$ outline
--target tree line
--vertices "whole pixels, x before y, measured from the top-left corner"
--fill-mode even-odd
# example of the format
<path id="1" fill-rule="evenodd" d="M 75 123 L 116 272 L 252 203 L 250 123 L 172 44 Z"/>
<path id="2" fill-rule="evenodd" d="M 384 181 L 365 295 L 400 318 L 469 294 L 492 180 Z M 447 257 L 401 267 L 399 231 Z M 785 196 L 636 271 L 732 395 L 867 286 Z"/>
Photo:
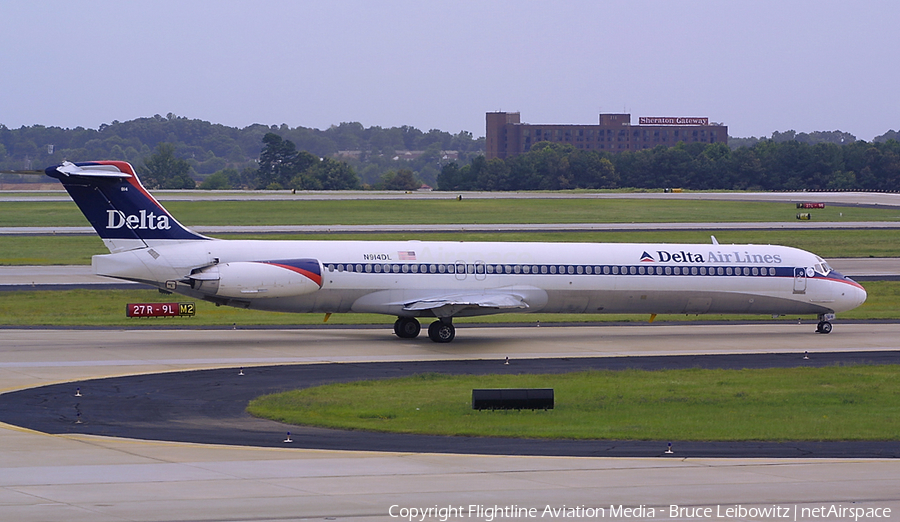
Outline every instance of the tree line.
<path id="1" fill-rule="evenodd" d="M 365 127 L 359 123 L 342 123 L 324 130 L 256 124 L 240 129 L 170 114 L 102 125 L 97 129 L 48 127 L 37 125 L 12 130 L 0 124 L 0 170 L 35 169 L 69 160 L 113 159 L 132 162 L 152 188 L 286 188 L 305 189 L 375 188 L 412 191 L 425 183 L 442 190 L 543 190 L 682 187 L 692 189 L 822 190 L 898 190 L 898 131 L 889 131 L 871 142 L 859 141 L 851 134 L 839 131 L 800 133 L 790 131 L 773 133 L 772 138 L 729 138 L 729 144 L 685 144 L 616 154 L 584 150 L 557 143 L 538 143 L 527 153 L 510 159 L 487 161 L 484 157 L 484 140 L 464 131 L 457 134 L 436 130 L 424 132 L 409 126 L 387 128 Z M 422 152 L 411 158 L 397 152 L 408 149 Z M 449 159 L 444 151 L 455 150 L 459 155 Z"/>
<path id="2" fill-rule="evenodd" d="M 673 147 L 659 146 L 655 148 L 617 154 L 576 148 L 570 144 L 543 142 L 534 145 L 529 152 L 505 160 L 477 158 L 467 165 L 452 163 L 445 166 L 438 178 L 438 189 L 451 191 L 472 190 L 545 190 L 639 188 L 684 188 L 696 190 L 867 190 L 890 191 L 900 190 L 900 141 L 890 139 L 882 142 L 854 141 L 848 144 L 822 143 L 812 144 L 796 141 L 761 140 L 752 146 L 732 149 L 723 144 L 681 143 Z"/>
<path id="3" fill-rule="evenodd" d="M 260 154 L 257 168 L 248 167 L 241 170 L 226 168 L 210 175 L 198 187 L 202 189 L 224 189 L 245 188 L 271 190 L 291 189 L 296 190 L 346 190 L 362 188 L 358 174 L 348 163 L 328 158 L 321 158 L 306 151 L 298 150 L 295 144 L 274 133 L 267 133 L 262 139 L 264 146 Z M 151 189 L 195 189 L 197 185 L 190 175 L 191 165 L 186 161 L 176 157 L 174 145 L 167 143 L 160 143 L 152 154 L 136 167 L 144 185 Z M 391 190 L 417 190 L 421 184 L 411 170 L 403 169 L 385 174 L 376 188 Z"/>
<path id="4" fill-rule="evenodd" d="M 341 151 L 363 151 L 359 154 L 338 156 L 358 173 L 362 184 L 376 186 L 384 176 L 404 170 L 411 170 L 417 178 L 436 183 L 435 179 L 445 162 L 440 151 L 454 150 L 459 152 L 460 161 L 467 162 L 472 156 L 484 153 L 484 138 L 475 138 L 466 130 L 455 134 L 438 130 L 424 131 L 408 126 L 386 128 L 375 126 L 366 128 L 358 122 L 342 123 L 323 130 L 310 128 L 255 124 L 242 128 L 230 127 L 201 120 L 182 117 L 170 113 L 165 116 L 156 116 L 102 125 L 97 129 L 76 128 L 72 129 L 39 125 L 10 129 L 0 123 L 0 168 L 7 170 L 44 168 L 62 161 L 123 160 L 139 165 L 152 155 L 159 144 L 168 143 L 174 147 L 174 156 L 189 163 L 191 177 L 201 183 L 212 174 L 229 170 L 212 181 L 219 185 L 224 178 L 238 179 L 232 173 L 257 168 L 265 134 L 274 133 L 295 144 L 298 149 L 321 158 L 333 158 Z M 408 161 L 396 153 L 408 150 L 426 151 L 415 159 Z"/>

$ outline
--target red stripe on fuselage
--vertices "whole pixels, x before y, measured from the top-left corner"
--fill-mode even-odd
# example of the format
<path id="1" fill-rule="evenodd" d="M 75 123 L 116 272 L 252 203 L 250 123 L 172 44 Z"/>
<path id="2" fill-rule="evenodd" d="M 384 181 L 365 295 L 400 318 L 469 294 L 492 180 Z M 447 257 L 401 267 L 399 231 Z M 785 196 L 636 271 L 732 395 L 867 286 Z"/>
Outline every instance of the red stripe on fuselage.
<path id="1" fill-rule="evenodd" d="M 851 279 L 839 279 L 825 276 L 819 278 L 829 281 L 839 282 L 851 285 L 865 291 L 864 287 L 855 281 Z"/>
<path id="2" fill-rule="evenodd" d="M 286 269 L 302 275 L 308 278 L 318 285 L 321 289 L 322 285 L 322 276 L 313 272 L 300 268 L 288 265 L 276 263 L 265 263 L 268 264 Z"/>

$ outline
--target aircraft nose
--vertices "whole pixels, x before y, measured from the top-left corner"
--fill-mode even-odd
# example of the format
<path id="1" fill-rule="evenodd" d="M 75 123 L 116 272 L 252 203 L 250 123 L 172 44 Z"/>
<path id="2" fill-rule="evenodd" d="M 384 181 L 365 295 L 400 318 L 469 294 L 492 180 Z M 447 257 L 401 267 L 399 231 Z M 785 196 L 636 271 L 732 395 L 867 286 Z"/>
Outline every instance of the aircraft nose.
<path id="1" fill-rule="evenodd" d="M 835 277 L 841 281 L 841 285 L 839 301 L 845 311 L 853 309 L 859 306 L 865 302 L 867 298 L 867 293 L 864 287 L 850 278 L 832 271 L 831 277 Z"/>
<path id="2" fill-rule="evenodd" d="M 867 292 L 864 287 L 863 287 L 854 281 L 853 282 L 858 286 L 854 286 L 854 290 L 853 294 L 852 299 L 854 299 L 854 307 L 857 307 L 861 305 L 866 301 L 867 297 Z M 852 281 L 849 277 L 848 280 Z"/>

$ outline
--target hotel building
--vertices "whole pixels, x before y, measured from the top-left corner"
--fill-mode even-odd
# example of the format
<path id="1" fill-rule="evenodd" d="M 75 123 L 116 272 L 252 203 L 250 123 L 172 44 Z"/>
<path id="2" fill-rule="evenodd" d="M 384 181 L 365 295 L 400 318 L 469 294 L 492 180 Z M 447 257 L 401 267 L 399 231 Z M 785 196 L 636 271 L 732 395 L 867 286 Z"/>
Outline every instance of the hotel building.
<path id="1" fill-rule="evenodd" d="M 529 151 L 534 144 L 543 141 L 570 144 L 579 149 L 613 152 L 632 151 L 651 148 L 661 145 L 672 146 L 680 142 L 689 143 L 727 143 L 728 135 L 727 126 L 709 123 L 708 117 L 640 117 L 637 125 L 631 125 L 631 114 L 599 114 L 599 125 L 545 124 L 533 124 L 521 123 L 520 112 L 487 112 L 486 117 L 486 159 L 498 158 L 504 159 Z"/>

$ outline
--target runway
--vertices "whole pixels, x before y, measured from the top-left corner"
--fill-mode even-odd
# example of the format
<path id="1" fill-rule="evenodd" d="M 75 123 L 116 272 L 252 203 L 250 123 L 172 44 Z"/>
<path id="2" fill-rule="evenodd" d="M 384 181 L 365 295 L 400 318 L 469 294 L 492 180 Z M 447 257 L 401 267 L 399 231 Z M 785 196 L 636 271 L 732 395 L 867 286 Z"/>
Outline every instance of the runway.
<path id="1" fill-rule="evenodd" d="M 820 221 L 816 222 L 804 221 L 789 222 L 779 221 L 775 222 L 699 222 L 657 223 L 648 222 L 628 223 L 543 223 L 521 224 L 410 224 L 393 225 L 389 224 L 353 225 L 331 224 L 327 225 L 206 225 L 191 226 L 193 231 L 214 236 L 225 234 L 376 234 L 405 233 L 428 234 L 435 233 L 514 233 L 527 232 L 534 233 L 561 232 L 672 231 L 692 231 L 701 230 L 713 232 L 743 230 L 850 230 L 873 229 L 887 230 L 900 228 L 900 222 L 894 221 Z M 95 231 L 90 227 L 45 226 L 41 227 L 0 227 L 0 235 L 21 236 L 65 236 L 94 235 Z"/>
<path id="2" fill-rule="evenodd" d="M 652 519 L 644 510 L 642 520 L 669 518 L 669 505 L 721 508 L 777 505 L 803 514 L 803 507 L 836 505 L 899 510 L 900 464 L 888 459 L 709 459 L 680 455 L 678 446 L 670 457 L 635 458 L 478 456 L 401 452 L 354 452 L 276 448 L 256 448 L 118 439 L 78 434 L 47 435 L 3 425 L 0 438 L 0 520 L 58 520 L 294 520 L 302 518 L 372 520 L 390 520 L 401 508 L 445 506 L 526 506 L 538 509 L 583 506 L 604 508 L 608 519 L 611 506 L 654 508 Z M 830 336 L 815 335 L 811 324 L 477 328 L 460 328 L 458 341 L 448 346 L 426 341 L 398 342 L 387 329 L 245 330 L 0 330 L 0 381 L 5 392 L 34 386 L 93 378 L 215 368 L 254 367 L 301 363 L 354 363 L 361 362 L 523 359 L 527 358 L 716 353 L 765 353 L 799 357 L 808 349 L 812 358 L 829 351 L 896 351 L 900 345 L 900 324 L 837 324 Z M 488 520 L 475 514 L 460 518 Z"/>
<path id="3" fill-rule="evenodd" d="M 806 191 L 784 192 L 630 192 L 552 192 L 530 191 L 525 192 L 435 191 L 316 191 L 260 190 L 251 191 L 233 190 L 214 191 L 200 190 L 154 190 L 155 197 L 163 203 L 171 201 L 254 201 L 301 200 L 412 200 L 478 199 L 599 199 L 686 200 L 753 201 L 795 203 L 802 202 L 823 202 L 830 205 L 847 206 L 890 207 L 900 206 L 900 194 L 881 192 L 810 192 Z M 46 191 L 1 191 L 0 202 L 8 201 L 12 202 L 29 201 L 52 202 L 71 201 L 64 190 Z"/>

